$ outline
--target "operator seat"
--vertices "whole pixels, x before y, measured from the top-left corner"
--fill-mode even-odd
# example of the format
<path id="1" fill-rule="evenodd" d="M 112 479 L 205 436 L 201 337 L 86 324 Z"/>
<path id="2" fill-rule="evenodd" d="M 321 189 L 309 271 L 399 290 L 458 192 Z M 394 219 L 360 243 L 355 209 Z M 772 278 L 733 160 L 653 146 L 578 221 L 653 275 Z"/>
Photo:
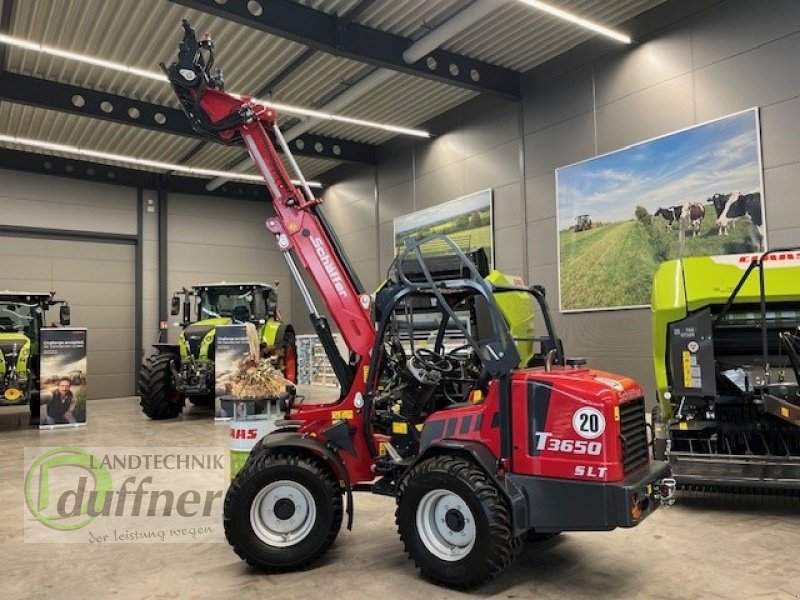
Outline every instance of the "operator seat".
<path id="1" fill-rule="evenodd" d="M 15 323 L 13 319 L 4 315 L 3 317 L 0 317 L 0 331 L 9 332 L 15 332 L 16 330 Z"/>

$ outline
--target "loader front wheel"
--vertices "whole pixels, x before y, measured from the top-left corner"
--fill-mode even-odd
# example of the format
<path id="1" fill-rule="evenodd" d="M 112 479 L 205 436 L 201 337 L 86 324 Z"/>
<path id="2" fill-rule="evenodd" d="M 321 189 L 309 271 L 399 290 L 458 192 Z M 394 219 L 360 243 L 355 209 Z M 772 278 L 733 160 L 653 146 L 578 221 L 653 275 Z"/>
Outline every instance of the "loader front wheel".
<path id="1" fill-rule="evenodd" d="M 406 552 L 423 575 L 435 583 L 458 589 L 474 588 L 488 582 L 507 568 L 518 556 L 522 547 L 522 538 L 514 536 L 510 513 L 498 490 L 483 471 L 468 461 L 459 457 L 443 455 L 426 460 L 415 466 L 403 480 L 399 489 L 396 522 Z"/>
<path id="2" fill-rule="evenodd" d="M 224 523 L 226 538 L 238 556 L 254 567 L 269 572 L 277 572 L 301 569 L 316 560 L 331 546 L 338 534 L 341 525 L 343 510 L 342 494 L 337 481 L 327 467 L 318 460 L 302 454 L 282 451 L 273 453 L 259 452 L 251 457 L 229 487 L 224 504 Z"/>
<path id="3" fill-rule="evenodd" d="M 170 353 L 152 355 L 147 359 L 142 367 L 139 380 L 138 393 L 140 397 L 140 405 L 144 413 L 151 419 L 160 420 L 178 417 L 182 410 L 184 405 L 184 399 L 182 394 L 176 390 L 174 378 L 169 365 L 178 359 L 177 355 Z"/>

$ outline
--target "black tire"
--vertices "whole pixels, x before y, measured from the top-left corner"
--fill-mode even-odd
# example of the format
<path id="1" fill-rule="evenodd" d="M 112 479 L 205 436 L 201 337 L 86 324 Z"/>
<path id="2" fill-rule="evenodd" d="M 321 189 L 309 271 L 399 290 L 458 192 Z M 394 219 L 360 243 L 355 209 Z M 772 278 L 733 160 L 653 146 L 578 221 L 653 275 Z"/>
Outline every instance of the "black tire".
<path id="1" fill-rule="evenodd" d="M 522 549 L 522 538 L 514 536 L 510 512 L 499 491 L 483 471 L 467 460 L 454 456 L 442 455 L 426 460 L 415 466 L 401 482 L 397 499 L 396 524 L 406 552 L 423 575 L 435 583 L 457 589 L 469 589 L 485 584 L 500 574 L 516 560 Z M 421 511 L 423 521 L 428 499 L 443 491 L 455 495 L 469 509 L 474 523 L 474 542 L 471 547 L 465 545 L 464 554 L 460 559 L 444 560 L 431 551 L 423 538 L 431 539 L 432 534 L 423 532 L 422 537 L 417 526 L 417 514 Z M 468 531 L 470 520 L 456 509 L 456 528 L 450 531 Z M 448 519 L 453 510 L 447 510 Z M 437 512 L 440 504 L 435 504 Z"/>
<path id="2" fill-rule="evenodd" d="M 299 453 L 287 451 L 271 452 L 262 451 L 252 456 L 235 478 L 228 490 L 224 504 L 224 527 L 227 540 L 238 556 L 251 566 L 267 572 L 279 572 L 301 569 L 316 560 L 332 545 L 340 530 L 343 512 L 342 494 L 337 480 L 330 471 L 321 461 Z M 288 482 L 302 487 L 313 499 L 316 514 L 308 532 L 294 544 L 280 547 L 261 537 L 254 526 L 253 503 L 269 486 L 280 481 Z M 273 505 L 274 509 L 284 499 L 280 499 Z M 270 501 L 268 494 L 264 501 Z"/>
<path id="3" fill-rule="evenodd" d="M 170 353 L 163 353 L 148 357 L 141 369 L 138 388 L 138 393 L 140 397 L 140 405 L 144 413 L 150 418 L 156 420 L 175 418 L 181 413 L 184 405 L 184 397 L 176 391 L 174 380 L 170 367 L 170 363 L 178 359 L 177 355 Z"/>

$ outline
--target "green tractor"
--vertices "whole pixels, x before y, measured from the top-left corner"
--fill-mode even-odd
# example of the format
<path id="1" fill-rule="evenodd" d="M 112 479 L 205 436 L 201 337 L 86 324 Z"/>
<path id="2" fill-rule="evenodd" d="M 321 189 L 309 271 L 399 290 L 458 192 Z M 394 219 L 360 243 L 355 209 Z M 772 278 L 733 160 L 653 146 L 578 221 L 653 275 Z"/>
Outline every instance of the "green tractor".
<path id="1" fill-rule="evenodd" d="M 592 222 L 588 214 L 583 215 L 578 215 L 576 218 L 576 223 L 574 227 L 574 232 L 579 232 L 592 229 Z"/>
<path id="2" fill-rule="evenodd" d="M 181 412 L 187 399 L 196 406 L 212 407 L 215 399 L 215 335 L 217 326 L 252 323 L 258 334 L 261 356 L 273 358 L 286 379 L 297 382 L 297 354 L 293 327 L 281 321 L 277 306 L 276 287 L 261 283 L 222 283 L 199 285 L 176 292 L 171 300 L 171 315 L 178 315 L 183 310 L 181 330 L 177 344 L 159 343 L 155 345 L 156 353 L 147 358 L 142 366 L 138 384 L 141 408 L 148 417 L 157 420 L 177 417 Z"/>
<path id="3" fill-rule="evenodd" d="M 48 293 L 14 292 L 16 291 L 0 291 L 0 406 L 20 405 L 30 405 L 30 425 L 38 425 L 40 416 L 39 402 L 40 348 L 40 332 L 45 323 L 45 312 L 54 305 L 60 304 L 60 324 L 65 326 L 70 324 L 70 308 L 65 301 L 54 299 L 54 292 Z"/>

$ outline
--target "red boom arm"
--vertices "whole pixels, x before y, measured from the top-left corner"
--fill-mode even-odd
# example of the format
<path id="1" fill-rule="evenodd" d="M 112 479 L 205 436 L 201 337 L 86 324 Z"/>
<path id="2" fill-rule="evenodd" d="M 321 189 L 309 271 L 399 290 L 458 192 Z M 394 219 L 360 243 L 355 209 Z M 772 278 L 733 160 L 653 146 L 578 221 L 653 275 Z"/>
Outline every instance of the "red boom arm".
<path id="1" fill-rule="evenodd" d="M 277 216 L 267 220 L 267 228 L 277 236 L 279 248 L 284 254 L 293 249 L 318 288 L 328 310 L 335 322 L 348 347 L 361 356 L 369 355 L 375 338 L 375 333 L 369 313 L 370 296 L 358 291 L 350 274 L 346 271 L 328 234 L 313 208 L 322 201 L 295 187 L 287 173 L 267 132 L 268 127 L 280 138 L 276 123 L 276 111 L 247 97 L 239 97 L 217 89 L 199 87 L 192 93 L 197 108 L 204 113 L 213 126 L 237 115 L 242 116 L 238 123 L 217 133 L 222 140 L 230 141 L 240 136 L 266 183 Z"/>

